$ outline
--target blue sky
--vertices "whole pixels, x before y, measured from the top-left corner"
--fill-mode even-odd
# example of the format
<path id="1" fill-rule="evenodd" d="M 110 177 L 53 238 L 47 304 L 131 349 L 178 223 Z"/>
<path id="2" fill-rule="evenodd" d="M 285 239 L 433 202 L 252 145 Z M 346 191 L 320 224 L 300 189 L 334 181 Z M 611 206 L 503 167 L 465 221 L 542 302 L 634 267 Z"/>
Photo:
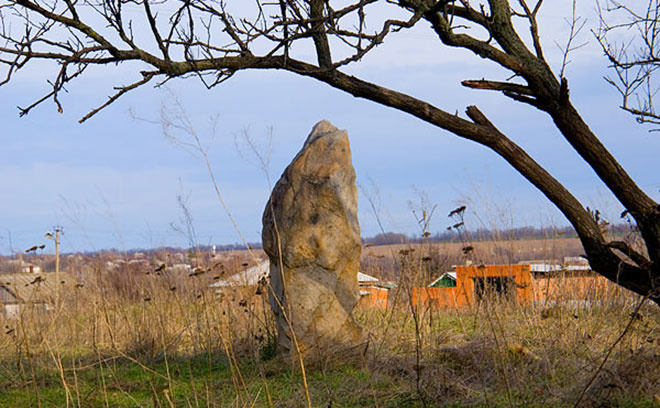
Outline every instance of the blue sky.
<path id="1" fill-rule="evenodd" d="M 379 217 L 387 230 L 411 234 L 419 231 L 410 207 L 419 205 L 421 194 L 437 209 L 431 225 L 432 232 L 441 231 L 449 224 L 446 214 L 461 202 L 470 202 L 469 227 L 566 224 L 561 215 L 537 191 L 493 152 L 394 110 L 351 97 L 315 81 L 280 72 L 241 72 L 226 83 L 208 91 L 193 78 L 171 81 L 166 89 L 142 88 L 115 103 L 81 126 L 76 121 L 111 93 L 111 87 L 126 83 L 137 74 L 134 66 L 94 70 L 62 95 L 63 115 L 48 101 L 24 118 L 18 118 L 16 106 L 29 104 L 45 90 L 46 70 L 42 66 L 18 76 L 0 90 L 0 118 L 2 122 L 0 166 L 0 254 L 46 242 L 42 235 L 56 224 L 64 226 L 63 251 L 187 245 L 189 239 L 174 228 L 183 217 L 176 196 L 186 197 L 199 244 L 240 242 L 240 238 L 216 198 L 203 162 L 165 137 L 160 126 L 133 117 L 159 120 L 162 105 L 170 103 L 173 95 L 181 101 L 208 151 L 221 192 L 242 233 L 250 241 L 260 240 L 261 215 L 269 193 L 267 178 L 242 136 L 245 131 L 271 156 L 269 172 L 274 183 L 303 143 L 313 124 L 324 118 L 349 131 L 358 183 L 377 201 Z M 546 116 L 494 94 L 468 90 L 459 86 L 462 79 L 504 79 L 507 75 L 490 64 L 467 53 L 442 47 L 425 25 L 395 37 L 348 71 L 370 81 L 413 95 L 453 112 L 475 103 L 505 132 L 531 153 L 584 202 L 614 219 L 620 211 L 619 205 L 561 137 Z M 567 72 L 573 101 L 592 128 L 641 186 L 659 200 L 660 178 L 651 166 L 660 152 L 660 137 L 635 123 L 632 117 L 618 109 L 618 95 L 603 79 L 607 64 L 587 30 L 581 36 L 589 44 L 574 53 Z M 556 68 L 562 59 L 553 41 L 564 42 L 568 32 L 562 17 L 569 15 L 568 1 L 555 2 L 541 17 L 542 36 L 550 62 Z M 364 236 L 379 233 L 374 215 L 361 193 L 359 215 Z M 215 135 L 209 126 L 211 117 L 218 117 Z M 590 8 L 585 8 L 584 15 L 593 19 Z"/>

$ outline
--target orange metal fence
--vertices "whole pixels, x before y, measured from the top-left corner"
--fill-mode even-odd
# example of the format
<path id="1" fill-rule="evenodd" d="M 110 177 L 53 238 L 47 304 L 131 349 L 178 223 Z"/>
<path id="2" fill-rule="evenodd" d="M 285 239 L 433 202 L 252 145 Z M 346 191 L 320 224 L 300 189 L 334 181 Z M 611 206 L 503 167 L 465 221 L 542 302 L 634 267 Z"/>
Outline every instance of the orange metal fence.
<path id="1" fill-rule="evenodd" d="M 572 272 L 568 271 L 531 274 L 529 265 L 484 265 L 480 266 L 456 266 L 456 287 L 412 288 L 412 298 L 414 306 L 422 305 L 438 308 L 454 308 L 468 306 L 476 303 L 484 296 L 493 295 L 500 299 L 510 299 L 522 304 L 527 304 L 543 302 L 586 301 L 599 301 L 612 299 L 617 293 L 621 293 L 621 289 L 605 278 L 590 271 Z"/>
<path id="2" fill-rule="evenodd" d="M 358 306 L 362 307 L 366 307 L 378 309 L 387 309 L 388 305 L 388 294 L 389 290 L 387 288 L 375 287 L 361 287 L 358 289 L 362 292 L 370 292 L 367 294 L 362 295 L 359 301 Z"/>
<path id="3" fill-rule="evenodd" d="M 422 306 L 443 309 L 460 308 L 476 304 L 484 297 L 510 300 L 522 304 L 528 304 L 549 302 L 582 301 L 591 302 L 595 301 L 612 300 L 623 291 L 617 285 L 591 271 L 567 271 L 532 273 L 529 265 L 487 265 L 475 266 L 456 266 L 456 287 L 424 287 L 412 288 L 412 306 Z M 389 290 L 381 287 L 361 287 L 360 291 L 370 292 L 360 298 L 359 306 L 387 310 Z"/>

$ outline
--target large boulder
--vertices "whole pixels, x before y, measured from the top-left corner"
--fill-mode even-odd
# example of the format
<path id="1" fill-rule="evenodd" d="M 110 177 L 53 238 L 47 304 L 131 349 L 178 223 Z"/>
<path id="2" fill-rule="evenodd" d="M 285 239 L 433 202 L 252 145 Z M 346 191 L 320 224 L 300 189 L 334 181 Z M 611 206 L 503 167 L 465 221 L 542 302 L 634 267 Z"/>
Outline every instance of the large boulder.
<path id="1" fill-rule="evenodd" d="M 264 211 L 262 237 L 263 247 L 270 259 L 271 307 L 276 316 L 278 336 L 277 344 L 281 351 L 306 354 L 315 347 L 327 351 L 334 347 L 352 347 L 360 343 L 362 331 L 352 317 L 352 312 L 359 299 L 357 276 L 361 246 L 360 230 L 357 217 L 357 191 L 347 132 L 336 128 L 329 121 L 322 121 L 314 126 L 303 147 L 286 169 L 274 188 Z"/>

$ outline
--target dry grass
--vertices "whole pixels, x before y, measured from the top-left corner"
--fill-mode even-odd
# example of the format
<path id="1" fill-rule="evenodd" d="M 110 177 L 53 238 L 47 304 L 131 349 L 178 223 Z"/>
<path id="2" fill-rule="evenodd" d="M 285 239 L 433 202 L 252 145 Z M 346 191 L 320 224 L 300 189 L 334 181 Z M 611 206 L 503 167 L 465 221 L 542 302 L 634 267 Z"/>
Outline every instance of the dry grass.
<path id="1" fill-rule="evenodd" d="M 524 306 L 492 299 L 469 309 L 443 311 L 410 307 L 409 287 L 434 271 L 447 267 L 447 260 L 439 249 L 431 245 L 402 248 L 370 248 L 364 251 L 385 251 L 396 271 L 364 270 L 368 273 L 386 272 L 397 278 L 400 286 L 392 291 L 390 310 L 357 310 L 356 317 L 369 333 L 369 347 L 364 357 L 347 361 L 339 355 L 316 356 L 307 366 L 308 387 L 313 406 L 562 406 L 635 406 L 657 406 L 660 402 L 660 314 L 657 307 L 645 304 L 636 311 L 638 299 L 623 293 L 590 307 L 553 306 Z M 265 297 L 253 288 L 216 295 L 208 286 L 214 274 L 187 276 L 136 272 L 130 276 L 117 276 L 105 271 L 99 262 L 87 275 L 75 278 L 86 285 L 68 290 L 59 309 L 45 313 L 27 310 L 19 321 L 3 320 L 0 335 L 0 406 L 15 407 L 274 407 L 307 406 L 298 364 L 274 355 L 273 324 Z"/>
<path id="2" fill-rule="evenodd" d="M 561 262 L 562 258 L 568 256 L 579 256 L 585 253 L 577 237 L 556 239 L 505 240 L 495 241 L 478 241 L 469 243 L 474 249 L 470 255 L 470 259 L 478 259 L 481 263 L 492 264 L 515 264 L 522 261 L 540 260 Z M 467 244 L 463 242 L 446 242 L 442 243 L 400 244 L 391 245 L 368 246 L 363 250 L 361 262 L 361 269 L 385 273 L 395 271 L 394 265 L 399 261 L 397 255 L 402 251 L 416 250 L 434 259 L 432 265 L 441 269 L 440 273 L 451 270 L 451 265 L 461 264 L 465 262 L 466 257 L 463 251 Z M 438 276 L 434 273 L 433 278 Z"/>

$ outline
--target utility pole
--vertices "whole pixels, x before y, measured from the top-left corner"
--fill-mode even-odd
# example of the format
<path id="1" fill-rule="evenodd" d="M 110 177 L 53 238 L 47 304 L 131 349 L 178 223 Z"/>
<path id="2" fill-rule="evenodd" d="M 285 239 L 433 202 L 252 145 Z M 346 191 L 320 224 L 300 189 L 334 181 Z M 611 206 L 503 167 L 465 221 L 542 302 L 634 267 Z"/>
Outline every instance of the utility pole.
<path id="1" fill-rule="evenodd" d="M 60 239 L 60 235 L 63 229 L 64 228 L 58 225 L 53 227 L 55 235 L 49 232 L 45 234 L 45 237 L 55 241 L 55 269 L 56 291 L 56 308 L 60 305 L 60 288 L 61 284 L 60 273 L 59 250 Z"/>

